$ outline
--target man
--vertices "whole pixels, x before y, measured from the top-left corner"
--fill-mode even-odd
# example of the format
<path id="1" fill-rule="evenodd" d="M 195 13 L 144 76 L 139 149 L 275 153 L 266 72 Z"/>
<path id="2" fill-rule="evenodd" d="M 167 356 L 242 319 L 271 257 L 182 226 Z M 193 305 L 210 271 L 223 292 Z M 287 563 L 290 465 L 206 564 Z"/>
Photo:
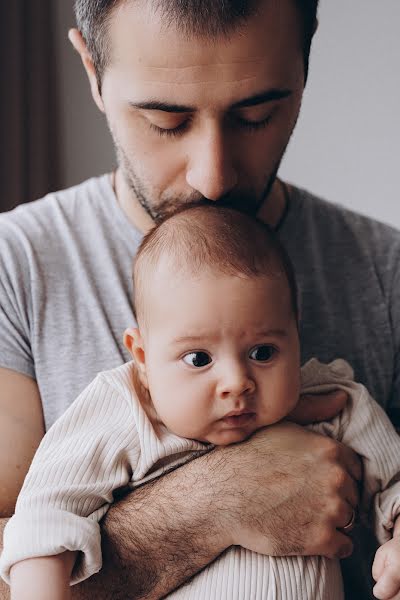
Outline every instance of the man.
<path id="1" fill-rule="evenodd" d="M 385 407 L 396 407 L 400 316 L 393 300 L 400 287 L 395 268 L 400 251 L 400 236 L 388 228 L 330 206 L 280 182 L 275 175 L 297 119 L 307 73 L 309 46 L 315 29 L 317 2 L 303 0 L 215 2 L 76 0 L 79 30 L 70 31 L 70 40 L 82 58 L 97 106 L 106 114 L 117 152 L 119 166 L 114 176 L 104 176 L 5 215 L 0 220 L 1 261 L 0 292 L 0 375 L 2 516 L 9 516 L 33 453 L 44 432 L 99 370 L 113 367 L 128 358 L 122 347 L 122 332 L 132 316 L 129 287 L 131 260 L 141 236 L 158 218 L 184 202 L 206 199 L 226 203 L 257 215 L 277 229 L 295 264 L 301 288 L 303 359 L 314 355 L 325 361 L 341 355 L 353 365 L 357 377 Z M 352 553 L 352 541 L 342 530 L 351 521 L 358 502 L 356 481 L 360 478 L 360 464 L 349 449 L 290 424 L 281 424 L 260 433 L 238 447 L 221 448 L 134 492 L 113 506 L 103 524 L 104 566 L 102 572 L 74 590 L 74 598 L 159 598 L 180 585 L 232 544 L 240 544 L 265 554 L 319 554 L 344 557 Z M 304 399 L 294 419 L 300 422 L 329 418 L 339 411 L 345 400 L 342 396 Z M 370 597 L 370 585 L 358 562 L 346 584 L 349 597 Z"/>

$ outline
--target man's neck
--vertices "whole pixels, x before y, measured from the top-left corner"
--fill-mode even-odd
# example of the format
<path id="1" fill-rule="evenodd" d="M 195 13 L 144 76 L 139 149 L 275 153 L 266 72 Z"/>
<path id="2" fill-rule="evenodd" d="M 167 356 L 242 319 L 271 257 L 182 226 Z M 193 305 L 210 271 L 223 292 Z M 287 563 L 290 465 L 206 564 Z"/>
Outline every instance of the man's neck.
<path id="1" fill-rule="evenodd" d="M 287 197 L 286 199 L 285 184 L 280 180 L 276 178 L 268 196 L 264 200 L 256 216 L 262 221 L 274 229 L 277 227 L 281 220 L 286 209 Z"/>
<path id="2" fill-rule="evenodd" d="M 154 222 L 150 216 L 140 204 L 134 196 L 119 168 L 113 173 L 112 183 L 118 203 L 128 219 L 139 231 L 146 233 L 154 226 Z M 273 228 L 277 226 L 281 219 L 286 207 L 286 198 L 284 188 L 284 184 L 278 179 L 276 179 L 267 198 L 264 201 L 257 214 L 258 218 L 269 225 Z"/>
<path id="3" fill-rule="evenodd" d="M 123 211 L 130 222 L 140 231 L 145 234 L 154 227 L 154 222 L 150 216 L 137 200 L 122 174 L 121 169 L 117 168 L 112 177 L 112 183 L 118 204 Z"/>

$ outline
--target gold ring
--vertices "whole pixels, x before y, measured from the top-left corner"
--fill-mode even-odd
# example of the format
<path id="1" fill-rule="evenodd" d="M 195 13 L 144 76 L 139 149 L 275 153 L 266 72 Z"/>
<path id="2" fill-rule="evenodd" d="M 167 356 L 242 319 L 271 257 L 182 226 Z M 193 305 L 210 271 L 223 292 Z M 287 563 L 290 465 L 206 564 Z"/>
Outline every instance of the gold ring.
<path id="1" fill-rule="evenodd" d="M 343 527 L 340 529 L 344 532 L 348 531 L 352 529 L 354 525 L 356 516 L 356 512 L 355 509 L 352 509 L 352 514 L 350 519 L 348 523 Z"/>

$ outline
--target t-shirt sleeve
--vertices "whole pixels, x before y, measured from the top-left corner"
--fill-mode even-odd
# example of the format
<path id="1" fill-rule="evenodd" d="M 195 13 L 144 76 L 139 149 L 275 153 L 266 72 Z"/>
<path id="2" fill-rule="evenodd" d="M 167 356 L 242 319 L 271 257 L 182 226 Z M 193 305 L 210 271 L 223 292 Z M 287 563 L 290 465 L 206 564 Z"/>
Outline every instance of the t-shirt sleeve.
<path id="1" fill-rule="evenodd" d="M 35 456 L 17 501 L 15 514 L 7 524 L 4 534 L 4 548 L 0 561 L 0 575 L 8 582 L 11 567 L 17 562 L 34 557 L 56 555 L 67 550 L 80 552 L 72 574 L 71 584 L 79 583 L 101 569 L 101 543 L 99 522 L 112 502 L 114 491 L 126 488 L 132 477 L 132 473 L 140 455 L 140 445 L 136 432 L 131 394 L 125 395 L 100 374 L 50 429 L 43 439 Z"/>
<path id="2" fill-rule="evenodd" d="M 20 229 L 8 215 L 0 215 L 0 366 L 20 372 L 35 379 L 35 370 L 31 347 L 31 319 L 32 313 L 31 292 L 30 260 L 27 240 Z"/>

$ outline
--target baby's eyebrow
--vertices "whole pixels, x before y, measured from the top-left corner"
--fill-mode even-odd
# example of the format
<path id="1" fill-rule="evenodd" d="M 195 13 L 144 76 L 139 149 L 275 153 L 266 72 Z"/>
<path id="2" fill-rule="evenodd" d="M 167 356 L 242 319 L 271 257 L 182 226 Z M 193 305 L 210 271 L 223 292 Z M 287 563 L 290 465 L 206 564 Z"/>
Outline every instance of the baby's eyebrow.
<path id="1" fill-rule="evenodd" d="M 187 335 L 181 336 L 174 338 L 173 343 L 176 344 L 203 344 L 211 342 L 216 337 L 214 336 L 205 334 L 203 335 L 194 335 Z M 254 337 L 263 338 L 283 338 L 288 336 L 288 332 L 284 329 L 280 328 L 276 328 L 276 329 L 258 330 L 253 333 Z"/>
<path id="2" fill-rule="evenodd" d="M 278 329 L 261 330 L 256 332 L 256 335 L 262 337 L 287 337 L 288 333 L 285 329 L 277 328 Z"/>
<path id="3" fill-rule="evenodd" d="M 176 344 L 185 344 L 189 343 L 193 344 L 200 343 L 200 342 L 204 344 L 204 342 L 209 341 L 211 340 L 210 336 L 200 335 L 186 335 L 184 336 L 180 336 L 176 338 L 174 338 L 173 343 Z"/>

